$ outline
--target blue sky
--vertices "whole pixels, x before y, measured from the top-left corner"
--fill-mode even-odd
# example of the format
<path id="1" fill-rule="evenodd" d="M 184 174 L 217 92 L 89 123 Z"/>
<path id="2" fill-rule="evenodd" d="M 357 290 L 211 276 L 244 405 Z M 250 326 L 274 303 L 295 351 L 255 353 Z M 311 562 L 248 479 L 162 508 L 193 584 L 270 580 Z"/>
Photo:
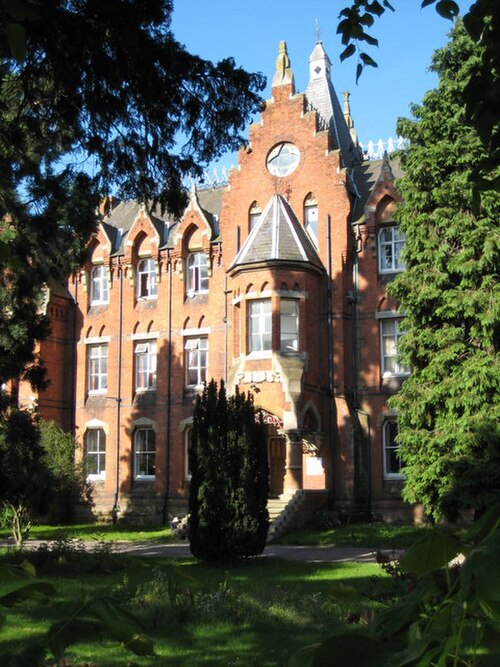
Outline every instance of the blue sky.
<path id="1" fill-rule="evenodd" d="M 379 49 L 370 47 L 368 52 L 378 63 L 378 68 L 366 68 L 358 84 L 355 83 L 356 60 L 352 58 L 340 64 L 339 55 L 343 49 L 336 29 L 338 12 L 347 4 L 347 0 L 289 0 L 285 2 L 274 0 L 211 0 L 175 0 L 172 28 L 176 37 L 194 53 L 215 61 L 231 56 L 241 66 L 250 71 L 261 71 L 269 80 L 264 95 L 266 99 L 270 97 L 270 87 L 280 40 L 286 40 L 298 91 L 305 91 L 308 79 L 308 59 L 316 41 L 315 24 L 317 19 L 323 44 L 332 62 L 332 80 L 340 100 L 342 91 L 350 91 L 351 110 L 360 141 L 365 145 L 370 141 L 387 140 L 390 136 L 394 137 L 397 117 L 410 115 L 409 104 L 421 102 L 424 92 L 436 86 L 436 76 L 427 71 L 433 51 L 444 44 L 451 26 L 450 22 L 438 16 L 432 6 L 420 10 L 420 0 L 391 0 L 396 12 L 387 11 L 373 26 L 371 32 L 380 41 Z M 470 5 L 471 1 L 462 0 L 458 3 L 463 14 Z M 221 161 L 228 166 L 236 161 L 235 156 L 228 156 Z"/>

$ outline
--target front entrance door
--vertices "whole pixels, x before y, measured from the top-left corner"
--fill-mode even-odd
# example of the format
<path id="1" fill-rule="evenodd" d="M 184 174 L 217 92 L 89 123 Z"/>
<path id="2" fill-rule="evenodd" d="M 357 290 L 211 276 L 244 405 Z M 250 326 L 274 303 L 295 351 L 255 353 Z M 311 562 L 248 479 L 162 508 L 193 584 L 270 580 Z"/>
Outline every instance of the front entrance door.
<path id="1" fill-rule="evenodd" d="M 268 446 L 269 460 L 269 473 L 270 471 L 269 482 L 270 486 L 269 493 L 270 497 L 278 497 L 283 493 L 284 489 L 285 465 L 285 441 L 283 437 L 270 437 Z"/>

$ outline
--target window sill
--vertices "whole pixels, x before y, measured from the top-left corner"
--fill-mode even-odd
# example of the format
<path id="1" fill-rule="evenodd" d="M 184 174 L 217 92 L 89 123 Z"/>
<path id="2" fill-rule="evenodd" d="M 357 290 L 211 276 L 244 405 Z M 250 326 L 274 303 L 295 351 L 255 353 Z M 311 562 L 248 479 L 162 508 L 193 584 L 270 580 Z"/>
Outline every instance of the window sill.
<path id="1" fill-rule="evenodd" d="M 87 393 L 88 397 L 97 396 L 106 396 L 107 394 L 107 389 L 102 389 L 104 390 L 89 390 Z"/>
<path id="2" fill-rule="evenodd" d="M 142 394 L 152 393 L 156 392 L 156 386 L 154 387 L 140 388 L 136 388 L 135 391 L 136 395 L 144 395 Z"/>
<path id="3" fill-rule="evenodd" d="M 86 480 L 90 482 L 104 482 L 106 478 L 105 475 L 106 474 L 100 475 L 89 474 L 88 476 L 87 474 Z"/>
<path id="4" fill-rule="evenodd" d="M 247 354 L 246 358 L 251 360 L 252 359 L 268 359 L 272 358 L 272 351 L 264 351 L 260 352 L 252 352 L 248 354 Z"/>

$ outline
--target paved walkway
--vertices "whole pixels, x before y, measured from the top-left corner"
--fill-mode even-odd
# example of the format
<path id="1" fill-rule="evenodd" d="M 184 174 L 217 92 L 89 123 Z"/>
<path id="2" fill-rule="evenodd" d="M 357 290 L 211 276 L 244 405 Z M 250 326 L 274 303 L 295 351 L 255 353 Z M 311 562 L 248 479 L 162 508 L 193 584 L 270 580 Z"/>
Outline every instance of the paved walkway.
<path id="1" fill-rule="evenodd" d="M 262 557 L 274 557 L 305 562 L 376 562 L 377 549 L 352 547 L 306 546 L 267 544 Z M 138 542 L 113 541 L 113 551 L 130 555 L 148 557 L 157 556 L 175 558 L 187 558 L 192 557 L 188 543 Z M 34 549 L 43 544 L 50 544 L 50 541 L 28 540 L 25 544 L 26 548 Z M 8 540 L 0 540 L 0 548 L 12 546 L 12 542 Z M 96 547 L 96 541 L 84 542 L 86 548 L 90 550 Z M 402 552 L 383 551 L 391 557 L 398 557 Z"/>

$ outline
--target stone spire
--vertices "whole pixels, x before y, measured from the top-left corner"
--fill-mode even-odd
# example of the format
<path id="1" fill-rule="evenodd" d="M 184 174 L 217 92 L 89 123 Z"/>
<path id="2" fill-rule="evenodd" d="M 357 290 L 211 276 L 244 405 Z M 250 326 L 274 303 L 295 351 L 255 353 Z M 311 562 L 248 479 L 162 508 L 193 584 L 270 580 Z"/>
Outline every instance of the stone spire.
<path id="1" fill-rule="evenodd" d="M 290 59 L 287 52 L 286 42 L 281 40 L 279 47 L 279 51 L 276 63 L 276 71 L 273 78 L 272 85 L 273 88 L 278 86 L 287 85 L 292 85 L 294 88 L 294 76 L 291 67 Z"/>

